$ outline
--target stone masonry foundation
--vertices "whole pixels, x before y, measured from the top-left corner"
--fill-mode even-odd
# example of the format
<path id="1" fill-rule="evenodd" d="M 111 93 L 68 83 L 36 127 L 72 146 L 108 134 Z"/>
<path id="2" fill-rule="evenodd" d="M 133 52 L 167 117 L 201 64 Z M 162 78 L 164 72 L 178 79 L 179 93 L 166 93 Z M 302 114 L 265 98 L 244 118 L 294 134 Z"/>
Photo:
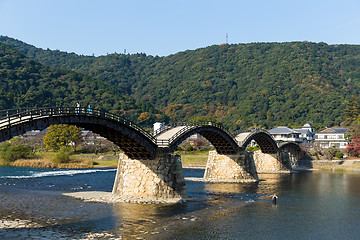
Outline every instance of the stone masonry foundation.
<path id="1" fill-rule="evenodd" d="M 112 193 L 114 197 L 122 198 L 126 202 L 166 202 L 170 199 L 181 201 L 188 198 L 180 157 L 181 156 L 175 154 L 161 153 L 153 160 L 144 160 L 130 159 L 124 153 L 120 154 L 117 172 Z"/>
<path id="2" fill-rule="evenodd" d="M 255 151 L 253 155 L 256 168 L 257 172 L 260 173 L 288 173 L 291 171 L 291 167 L 289 158 L 288 154 L 280 152 L 277 154 L 266 154 L 261 152 L 261 150 L 257 150 L 259 151 Z"/>
<path id="3" fill-rule="evenodd" d="M 215 151 L 210 151 L 204 176 L 204 181 L 219 182 L 254 182 L 258 181 L 258 178 L 252 155 L 246 152 L 241 152 L 237 154 L 233 155 L 223 155 L 219 154 Z"/>

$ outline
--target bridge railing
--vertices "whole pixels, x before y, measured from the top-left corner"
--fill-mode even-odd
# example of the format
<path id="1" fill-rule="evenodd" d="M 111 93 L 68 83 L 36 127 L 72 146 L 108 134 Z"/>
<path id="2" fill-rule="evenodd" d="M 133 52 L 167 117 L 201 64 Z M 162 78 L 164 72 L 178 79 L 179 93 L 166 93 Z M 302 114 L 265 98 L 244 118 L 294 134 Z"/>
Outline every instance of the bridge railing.
<path id="1" fill-rule="evenodd" d="M 246 132 L 253 133 L 253 134 L 248 134 L 250 135 L 246 136 L 244 140 L 240 141 L 238 141 L 239 146 L 243 146 L 243 144 L 247 142 L 253 135 L 254 134 L 262 132 L 263 133 L 265 133 L 269 135 L 269 137 L 271 137 L 274 141 L 275 142 L 276 142 L 271 134 L 267 131 L 262 129 L 256 128 L 255 129 L 251 129 Z"/>
<path id="2" fill-rule="evenodd" d="M 175 122 L 177 123 L 172 123 L 165 125 L 164 125 L 160 128 L 152 132 L 151 135 L 156 136 L 169 129 L 170 129 L 180 126 L 184 126 L 190 124 L 187 122 Z"/>
<path id="3" fill-rule="evenodd" d="M 235 138 L 236 136 L 242 133 L 247 132 L 249 131 L 245 129 L 240 129 L 238 130 L 237 130 L 231 133 L 231 136 Z"/>
<path id="4" fill-rule="evenodd" d="M 193 123 L 185 122 L 180 122 L 170 125 L 172 127 L 166 128 L 168 129 L 181 126 L 185 126 L 170 138 L 166 140 L 162 139 L 157 139 L 157 141 L 156 141 L 158 146 L 169 146 L 173 141 L 184 133 L 193 128 L 200 127 L 211 126 L 216 127 L 227 133 L 231 138 L 232 136 L 232 134 L 225 129 L 221 124 L 213 122 L 206 121 L 202 122 L 191 122 Z"/>
<path id="5" fill-rule="evenodd" d="M 61 116 L 70 115 L 75 116 L 79 115 L 94 116 L 109 119 L 118 122 L 136 130 L 146 136 L 154 143 L 156 143 L 156 139 L 149 133 L 134 123 L 120 116 L 113 113 L 107 112 L 102 110 L 82 107 L 46 107 L 44 108 L 22 108 L 14 109 L 0 110 L 0 129 L 10 127 L 15 124 L 25 121 L 30 121 L 33 119 L 41 118 L 49 116 Z"/>
<path id="6" fill-rule="evenodd" d="M 12 109 L 0 110 L 0 119 L 5 118 L 9 116 L 15 115 L 21 112 L 28 111 L 36 108 L 14 108 Z"/>

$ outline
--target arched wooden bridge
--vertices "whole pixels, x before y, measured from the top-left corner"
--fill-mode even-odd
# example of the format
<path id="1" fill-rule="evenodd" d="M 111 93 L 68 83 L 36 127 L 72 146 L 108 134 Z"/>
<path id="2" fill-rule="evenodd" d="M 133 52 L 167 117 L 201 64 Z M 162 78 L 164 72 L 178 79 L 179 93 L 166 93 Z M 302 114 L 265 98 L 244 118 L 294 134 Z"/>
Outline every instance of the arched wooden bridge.
<path id="1" fill-rule="evenodd" d="M 55 107 L 52 108 L 9 109 L 0 111 L 0 142 L 5 141 L 32 130 L 41 130 L 55 124 L 68 124 L 77 126 L 94 132 L 108 139 L 118 145 L 128 157 L 135 159 L 154 159 L 159 149 L 166 150 L 170 152 L 174 151 L 178 145 L 190 136 L 197 133 L 206 138 L 215 148 L 219 154 L 234 154 L 245 149 L 251 141 L 255 141 L 260 147 L 263 153 L 275 153 L 279 151 L 279 147 L 268 132 L 261 130 L 252 131 L 240 133 L 236 136 L 230 133 L 219 124 L 211 122 L 181 123 L 165 127 L 156 132 L 151 134 L 135 124 L 115 114 L 95 109 L 89 111 L 85 108 L 69 107 Z"/>

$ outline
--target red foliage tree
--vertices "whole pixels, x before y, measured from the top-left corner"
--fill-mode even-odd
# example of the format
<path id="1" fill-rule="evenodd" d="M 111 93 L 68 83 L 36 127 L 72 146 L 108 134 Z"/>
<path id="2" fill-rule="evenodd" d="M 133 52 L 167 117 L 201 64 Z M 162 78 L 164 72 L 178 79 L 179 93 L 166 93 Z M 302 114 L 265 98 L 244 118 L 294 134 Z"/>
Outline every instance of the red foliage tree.
<path id="1" fill-rule="evenodd" d="M 352 136 L 351 142 L 348 144 L 346 149 L 351 155 L 358 156 L 360 155 L 360 136 L 356 135 L 358 136 Z"/>

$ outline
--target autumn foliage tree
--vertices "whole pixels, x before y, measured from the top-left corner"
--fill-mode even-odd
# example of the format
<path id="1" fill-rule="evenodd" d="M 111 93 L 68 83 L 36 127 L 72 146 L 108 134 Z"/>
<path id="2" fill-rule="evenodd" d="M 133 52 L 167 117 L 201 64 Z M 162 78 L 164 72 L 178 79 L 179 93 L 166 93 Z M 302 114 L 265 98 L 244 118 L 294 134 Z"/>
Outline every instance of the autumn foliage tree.
<path id="1" fill-rule="evenodd" d="M 72 125 L 62 124 L 56 124 L 58 125 L 53 125 L 49 127 L 44 137 L 44 143 L 46 147 L 46 148 L 50 149 L 54 151 L 58 151 L 69 145 L 73 145 L 74 150 L 76 150 L 76 147 L 79 142 L 81 138 L 81 129 L 77 127 Z"/>
<path id="2" fill-rule="evenodd" d="M 150 114 L 147 112 L 142 112 L 138 118 L 138 121 L 142 123 L 143 122 L 147 121 L 150 117 Z"/>
<path id="3" fill-rule="evenodd" d="M 359 156 L 360 154 L 360 136 L 355 136 L 348 145 L 346 150 L 352 155 L 355 156 Z"/>
<path id="4" fill-rule="evenodd" d="M 348 135 L 349 143 L 347 146 L 346 151 L 352 155 L 355 156 L 359 156 L 360 154 L 360 103 L 359 99 L 353 96 L 349 102 L 348 100 L 347 106 L 345 110 L 344 119 L 345 119 L 344 123 L 348 126 L 349 130 Z"/>

